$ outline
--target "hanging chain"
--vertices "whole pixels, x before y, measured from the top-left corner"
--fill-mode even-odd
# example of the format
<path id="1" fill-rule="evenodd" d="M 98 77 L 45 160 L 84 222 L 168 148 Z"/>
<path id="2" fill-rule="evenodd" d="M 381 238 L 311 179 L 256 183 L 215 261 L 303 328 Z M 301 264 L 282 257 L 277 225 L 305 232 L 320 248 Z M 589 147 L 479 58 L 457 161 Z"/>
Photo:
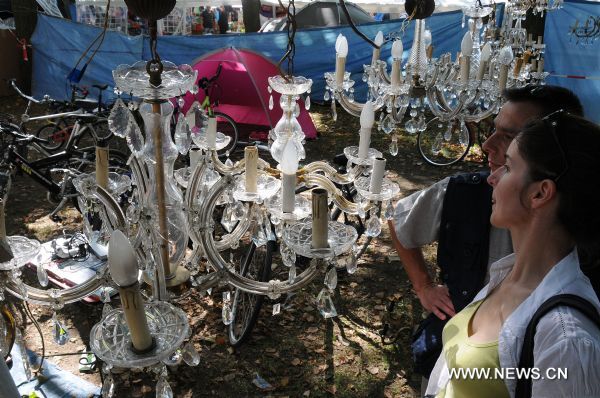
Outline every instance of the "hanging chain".
<path id="1" fill-rule="evenodd" d="M 161 75 L 163 70 L 163 65 L 161 61 L 160 57 L 157 52 L 157 31 L 158 29 L 156 20 L 150 20 L 149 23 L 150 43 L 150 47 L 152 59 L 146 63 L 146 69 L 150 77 L 149 81 L 152 86 L 157 87 L 161 85 L 162 81 Z"/>
<path id="2" fill-rule="evenodd" d="M 283 77 L 287 79 L 293 75 L 294 67 L 295 45 L 295 36 L 297 28 L 297 24 L 295 19 L 296 9 L 294 0 L 290 0 L 287 8 L 284 6 L 281 0 L 278 0 L 280 6 L 286 9 L 288 41 L 287 46 L 287 51 L 277 64 L 280 69 L 283 61 L 287 60 L 287 75 Z"/>

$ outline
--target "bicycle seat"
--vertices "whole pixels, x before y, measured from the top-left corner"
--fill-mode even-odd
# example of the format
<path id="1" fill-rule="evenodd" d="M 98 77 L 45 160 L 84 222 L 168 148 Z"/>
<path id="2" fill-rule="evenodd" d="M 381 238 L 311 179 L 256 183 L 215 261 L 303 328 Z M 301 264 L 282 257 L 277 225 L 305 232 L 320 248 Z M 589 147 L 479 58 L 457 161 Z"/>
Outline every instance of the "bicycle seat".
<path id="1" fill-rule="evenodd" d="M 107 84 L 101 85 L 95 84 L 91 86 L 94 88 L 96 88 L 102 91 L 107 89 L 109 85 Z"/>

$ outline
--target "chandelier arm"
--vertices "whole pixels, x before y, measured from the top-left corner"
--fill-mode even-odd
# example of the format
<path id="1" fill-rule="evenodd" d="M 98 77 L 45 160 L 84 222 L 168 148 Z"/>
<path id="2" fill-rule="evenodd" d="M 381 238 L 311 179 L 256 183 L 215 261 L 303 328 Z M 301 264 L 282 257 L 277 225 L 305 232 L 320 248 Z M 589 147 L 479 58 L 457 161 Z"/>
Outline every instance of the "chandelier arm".
<path id="1" fill-rule="evenodd" d="M 220 160 L 218 155 L 216 151 L 210 150 L 210 157 L 213 163 L 216 170 L 221 174 L 239 174 L 243 172 L 245 168 L 245 158 L 238 161 L 231 167 L 227 166 Z M 262 169 L 266 169 L 270 167 L 269 163 L 262 159 L 258 157 L 258 168 Z"/>
<path id="2" fill-rule="evenodd" d="M 353 116 L 360 117 L 361 112 L 364 106 L 364 103 L 354 101 L 350 101 L 350 99 L 342 92 L 338 92 L 340 93 L 336 93 L 336 97 L 339 103 L 344 109 L 347 112 Z M 374 108 L 374 112 L 379 111 L 384 105 L 384 103 L 380 103 L 376 102 Z"/>
<path id="3" fill-rule="evenodd" d="M 408 104 L 399 108 L 393 107 L 391 115 L 392 115 L 392 118 L 395 123 L 401 123 L 403 120 L 406 113 L 407 107 L 408 109 Z"/>
<path id="4" fill-rule="evenodd" d="M 108 267 L 106 263 L 96 271 L 96 275 L 87 281 L 73 287 L 65 289 L 56 289 L 44 290 L 33 287 L 11 278 L 7 278 L 5 288 L 9 293 L 18 298 L 25 301 L 41 305 L 54 306 L 52 305 L 60 306 L 78 301 L 88 296 L 101 287 L 106 284 L 106 275 Z M 11 272 L 9 271 L 1 271 L 4 272 Z M 26 293 L 23 296 L 22 292 Z"/>
<path id="5" fill-rule="evenodd" d="M 136 157 L 132 155 L 128 163 L 131 167 L 135 183 L 141 192 L 140 196 L 143 198 L 147 192 L 148 182 L 148 177 L 145 168 L 141 165 Z"/>
<path id="6" fill-rule="evenodd" d="M 430 105 L 430 109 L 434 115 L 442 121 L 447 121 L 455 117 L 463 108 L 464 104 L 464 100 L 459 100 L 458 106 L 454 109 L 450 108 L 436 86 L 430 90 L 427 90 L 427 97 Z"/>
<path id="7" fill-rule="evenodd" d="M 386 63 L 384 62 L 377 62 L 376 65 L 376 70 L 378 78 L 388 85 L 391 84 L 391 77 L 387 70 Z"/>
<path id="8" fill-rule="evenodd" d="M 124 231 L 126 231 L 127 226 L 125 214 L 119 205 L 109 192 L 100 186 L 96 186 L 96 188 L 93 196 L 97 199 L 102 203 L 103 207 L 106 211 L 109 220 L 112 225 L 113 230 L 118 229 Z"/>
<path id="9" fill-rule="evenodd" d="M 357 170 L 352 170 L 344 174 L 338 173 L 336 169 L 327 163 L 323 161 L 315 161 L 305 166 L 298 171 L 298 175 L 310 174 L 311 173 L 321 172 L 325 173 L 325 175 L 336 183 L 343 185 L 353 183 L 354 179 L 353 175 L 354 176 L 361 172 L 363 168 L 361 166 L 357 166 Z"/>
<path id="10" fill-rule="evenodd" d="M 346 213 L 351 214 L 358 214 L 359 205 L 346 199 L 341 193 L 341 192 L 327 177 L 317 174 L 309 174 L 302 177 L 301 180 L 304 181 L 307 186 L 317 186 L 325 189 L 332 195 L 332 200 L 336 206 Z M 364 210 L 367 211 L 374 207 L 372 203 Z"/>
<path id="11" fill-rule="evenodd" d="M 465 122 L 478 122 L 496 113 L 497 111 L 497 105 L 495 105 L 484 111 L 484 112 L 472 115 L 464 115 L 463 119 L 464 118 Z"/>

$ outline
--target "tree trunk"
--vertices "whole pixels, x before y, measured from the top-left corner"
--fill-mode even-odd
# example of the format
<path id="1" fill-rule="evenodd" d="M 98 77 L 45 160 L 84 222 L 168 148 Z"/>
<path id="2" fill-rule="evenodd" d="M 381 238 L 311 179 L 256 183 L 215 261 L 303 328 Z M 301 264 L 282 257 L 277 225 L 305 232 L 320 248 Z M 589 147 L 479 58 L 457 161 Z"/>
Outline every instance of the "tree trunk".
<path id="1" fill-rule="evenodd" d="M 252 32 L 257 32 L 261 27 L 259 15 L 260 7 L 260 0 L 242 0 L 243 18 L 245 28 L 245 32 L 249 33 Z"/>

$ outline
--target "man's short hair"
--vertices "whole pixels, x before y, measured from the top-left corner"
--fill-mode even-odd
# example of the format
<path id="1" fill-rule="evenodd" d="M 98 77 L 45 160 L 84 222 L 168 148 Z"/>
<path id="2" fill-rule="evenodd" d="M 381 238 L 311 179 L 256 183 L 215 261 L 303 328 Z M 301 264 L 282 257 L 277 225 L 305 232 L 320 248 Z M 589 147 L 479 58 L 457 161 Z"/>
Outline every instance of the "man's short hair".
<path id="1" fill-rule="evenodd" d="M 540 118 L 561 109 L 571 114 L 583 117 L 583 108 L 577 96 L 571 91 L 563 87 L 548 85 L 528 85 L 518 88 L 510 88 L 503 91 L 503 96 L 506 101 L 521 103 L 529 103 L 540 109 Z"/>

